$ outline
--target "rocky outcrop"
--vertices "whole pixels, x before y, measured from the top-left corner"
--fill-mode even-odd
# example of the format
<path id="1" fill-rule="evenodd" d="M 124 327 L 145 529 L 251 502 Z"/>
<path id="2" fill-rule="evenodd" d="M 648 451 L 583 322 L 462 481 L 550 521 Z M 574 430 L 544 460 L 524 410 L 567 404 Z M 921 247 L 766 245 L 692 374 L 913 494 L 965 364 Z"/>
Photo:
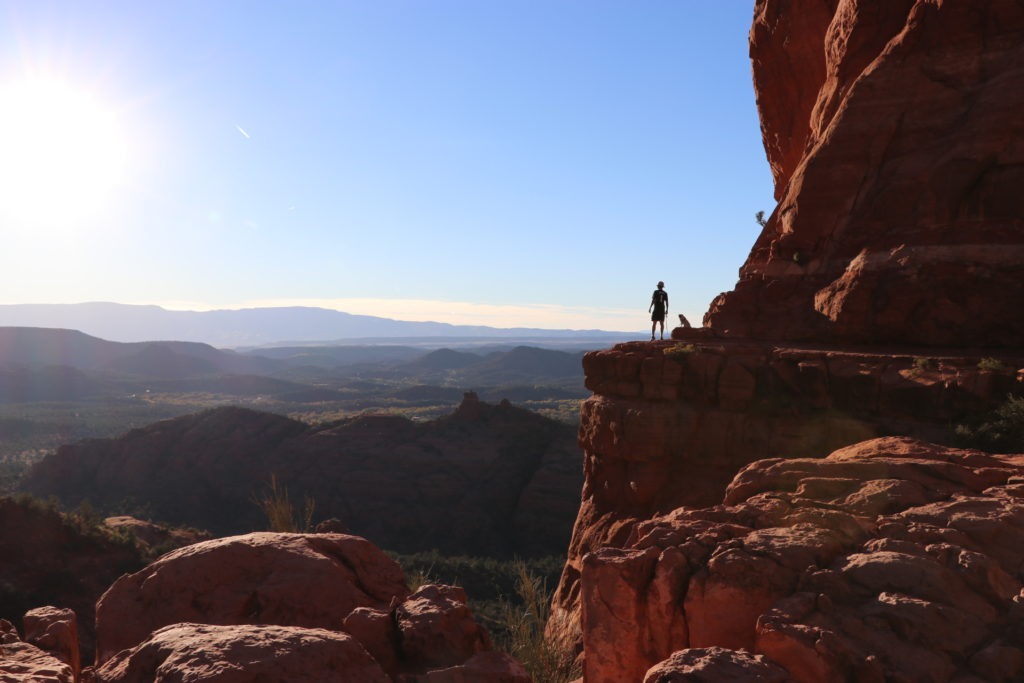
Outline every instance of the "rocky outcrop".
<path id="1" fill-rule="evenodd" d="M 580 444 L 584 448 L 586 480 L 579 514 L 562 579 L 556 593 L 549 635 L 577 646 L 585 640 L 586 623 L 581 621 L 582 577 L 587 570 L 587 558 L 624 545 L 639 523 L 684 508 L 702 508 L 718 504 L 736 471 L 759 457 L 813 458 L 858 441 L 886 435 L 905 435 L 948 443 L 953 436 L 951 425 L 988 411 L 1005 400 L 1008 393 L 1024 393 L 1021 380 L 1024 357 L 1003 353 L 999 360 L 983 356 L 981 351 L 924 349 L 875 349 L 784 345 L 742 340 L 713 339 L 706 331 L 676 329 L 674 342 L 632 343 L 588 354 L 584 360 L 588 386 L 595 394 L 581 406 Z M 624 623 L 648 618 L 639 613 L 618 618 Z"/>
<path id="2" fill-rule="evenodd" d="M 290 534 L 256 533 L 250 535 L 211 540 L 170 552 L 138 572 L 119 578 L 99 600 L 96 610 L 97 660 L 101 664 L 123 649 L 134 647 L 162 626 L 190 622 L 215 625 L 268 624 L 314 628 L 338 628 L 355 607 L 387 607 L 393 599 L 403 600 L 408 593 L 400 566 L 363 538 L 336 534 Z"/>
<path id="3" fill-rule="evenodd" d="M 173 681 L 190 681 L 214 683 L 251 683 L 264 680 L 321 681 L 335 683 L 390 683 L 390 679 L 357 641 L 348 634 L 326 630 L 267 625 L 220 626 L 197 624 L 177 624 L 157 630 L 137 647 L 122 651 L 95 671 L 95 679 L 104 683 L 169 683 Z"/>
<path id="4" fill-rule="evenodd" d="M 52 655 L 70 668 L 74 679 L 77 681 L 81 670 L 81 662 L 76 613 L 70 609 L 47 606 L 29 610 L 24 616 L 25 641 L 36 646 Z"/>
<path id="5" fill-rule="evenodd" d="M 720 335 L 751 338 L 918 345 L 1016 347 L 1024 346 L 1024 320 L 1018 312 L 1024 293 L 1024 149 L 1018 142 L 1024 135 L 1024 7 L 1014 0 L 894 0 L 881 3 L 861 0 L 757 0 L 749 47 L 764 141 L 779 202 L 741 270 L 737 288 L 715 300 L 704 321 Z"/>
<path id="6" fill-rule="evenodd" d="M 76 683 L 78 679 L 77 661 L 75 667 L 43 647 L 21 640 L 13 624 L 6 620 L 0 618 L 0 681 L 7 683 Z"/>
<path id="7" fill-rule="evenodd" d="M 1024 456 L 997 456 L 974 451 L 945 448 L 906 438 L 880 438 L 839 450 L 824 459 L 769 459 L 751 464 L 734 478 L 721 505 L 701 509 L 683 508 L 629 525 L 621 548 L 603 548 L 586 556 L 580 578 L 586 683 L 730 679 L 671 678 L 709 656 L 694 649 L 718 649 L 712 659 L 726 669 L 750 666 L 766 678 L 733 679 L 811 682 L 848 680 L 1011 681 L 1024 679 L 1024 631 L 1020 627 L 1024 596 Z"/>
<path id="8" fill-rule="evenodd" d="M 100 509 L 116 509 L 126 498 L 146 503 L 153 518 L 176 525 L 208 529 L 220 535 L 246 532 L 267 526 L 263 511 L 252 501 L 266 493 L 273 476 L 298 508 L 307 497 L 315 501 L 316 518 L 338 517 L 351 531 L 390 549 L 404 552 L 437 549 L 455 554 L 518 556 L 561 554 L 568 542 L 583 480 L 574 427 L 507 404 L 489 405 L 470 393 L 457 411 L 447 418 L 421 424 L 398 416 L 368 415 L 315 427 L 280 416 L 237 408 L 224 408 L 156 423 L 116 439 L 91 440 L 63 447 L 36 466 L 26 486 L 40 495 L 55 495 L 71 507 L 87 496 Z"/>
<path id="9" fill-rule="evenodd" d="M 167 682 L 184 680 L 236 683 L 272 680 L 363 681 L 400 681 L 404 683 L 526 683 L 530 680 L 520 664 L 507 655 L 493 651 L 489 636 L 474 620 L 462 588 L 427 585 L 410 594 L 398 565 L 364 538 L 340 534 L 282 534 L 260 533 L 203 542 L 165 555 L 141 571 L 118 579 L 97 605 L 97 666 L 89 672 L 97 683 Z"/>
<path id="10" fill-rule="evenodd" d="M 143 555 L 152 559 L 168 550 L 193 544 L 210 538 L 210 533 L 200 530 L 180 528 L 175 528 L 125 515 L 106 517 L 102 524 L 115 533 L 130 537 Z"/>

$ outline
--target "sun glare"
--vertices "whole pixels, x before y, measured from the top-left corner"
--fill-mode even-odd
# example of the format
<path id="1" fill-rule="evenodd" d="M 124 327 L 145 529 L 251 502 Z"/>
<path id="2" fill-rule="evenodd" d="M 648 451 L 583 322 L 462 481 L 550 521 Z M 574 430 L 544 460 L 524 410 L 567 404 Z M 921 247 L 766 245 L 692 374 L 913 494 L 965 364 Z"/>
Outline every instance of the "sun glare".
<path id="1" fill-rule="evenodd" d="M 27 79 L 0 83 L 0 215 L 7 227 L 73 229 L 84 219 L 92 217 L 111 200 L 112 193 L 124 180 L 127 151 L 123 136 L 113 111 L 87 90 L 79 89 L 58 80 Z"/>

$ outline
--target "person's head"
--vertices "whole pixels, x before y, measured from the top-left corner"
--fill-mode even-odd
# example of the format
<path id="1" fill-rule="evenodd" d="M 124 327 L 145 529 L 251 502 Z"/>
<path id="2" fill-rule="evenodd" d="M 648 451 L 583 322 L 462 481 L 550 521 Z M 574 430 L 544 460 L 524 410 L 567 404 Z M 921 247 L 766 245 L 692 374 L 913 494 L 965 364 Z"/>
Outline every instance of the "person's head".
<path id="1" fill-rule="evenodd" d="M 659 289 L 663 289 L 664 287 L 664 283 L 663 281 L 659 281 L 657 284 L 657 288 Z"/>

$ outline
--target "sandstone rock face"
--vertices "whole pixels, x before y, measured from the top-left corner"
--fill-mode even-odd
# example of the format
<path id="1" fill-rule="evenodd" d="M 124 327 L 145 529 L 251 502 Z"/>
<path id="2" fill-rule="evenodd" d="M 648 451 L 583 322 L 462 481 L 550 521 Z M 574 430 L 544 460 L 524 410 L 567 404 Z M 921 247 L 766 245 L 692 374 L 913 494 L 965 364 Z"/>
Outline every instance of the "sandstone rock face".
<path id="1" fill-rule="evenodd" d="M 298 534 L 258 533 L 208 541 L 168 553 L 141 571 L 121 578 L 105 593 L 97 607 L 97 665 L 93 673 L 96 683 L 207 681 L 234 683 L 285 680 L 334 681 L 400 681 L 404 683 L 525 683 L 530 679 L 513 658 L 493 652 L 489 636 L 474 620 L 462 588 L 427 584 L 410 595 L 399 565 L 363 538 L 340 534 Z"/>
<path id="2" fill-rule="evenodd" d="M 786 683 L 791 680 L 785 670 L 760 655 L 754 655 L 744 652 L 712 647 L 713 648 L 694 648 L 679 651 L 650 669 L 643 678 L 643 683 Z"/>
<path id="3" fill-rule="evenodd" d="M 716 299 L 704 322 L 721 335 L 777 339 L 964 346 L 1020 347 L 1024 342 L 1024 319 L 1018 313 L 1024 294 L 1024 167 L 1024 120 L 1018 115 L 1024 106 L 1024 7 L 1014 0 L 888 0 L 758 0 L 749 42 L 764 141 L 779 203 L 741 270 L 736 289 Z"/>
<path id="4" fill-rule="evenodd" d="M 137 646 L 119 653 L 94 672 L 97 683 L 256 683 L 262 681 L 321 681 L 325 683 L 390 683 L 390 679 L 355 639 L 347 634 L 325 630 L 280 626 L 175 624 L 158 630 Z"/>
<path id="5" fill-rule="evenodd" d="M 4 683 L 73 683 L 77 680 L 76 673 L 69 665 L 45 651 L 31 644 L 21 641 L 15 628 L 9 621 L 0 619 L 0 680 Z"/>
<path id="6" fill-rule="evenodd" d="M 1024 367 L 1024 355 L 1001 354 L 1003 371 L 980 370 L 981 352 L 926 349 L 877 349 L 800 346 L 708 338 L 706 331 L 676 329 L 676 342 L 630 343 L 585 355 L 586 386 L 595 394 L 581 406 L 580 444 L 585 451 L 585 481 L 580 510 L 562 579 L 556 593 L 549 633 L 559 640 L 580 644 L 579 582 L 585 554 L 601 548 L 622 546 L 636 521 L 669 512 L 681 506 L 702 507 L 718 503 L 738 468 L 763 457 L 822 457 L 837 448 L 877 436 L 899 434 L 934 441 L 950 440 L 952 426 L 969 416 L 987 413 L 1005 400 L 1008 393 L 1024 394 L 1019 368 Z"/>
<path id="7" fill-rule="evenodd" d="M 75 680 L 77 680 L 81 670 L 81 663 L 78 637 L 77 618 L 72 610 L 47 606 L 33 609 L 26 613 L 23 619 L 25 634 L 25 641 L 39 647 L 70 667 Z"/>
<path id="8" fill-rule="evenodd" d="M 598 549 L 585 557 L 579 582 L 586 683 L 622 681 L 730 680 L 728 672 L 760 671 L 761 678 L 735 676 L 732 680 L 819 682 L 851 680 L 1006 681 L 1024 680 L 1024 593 L 1020 567 L 1024 565 L 1024 456 L 1000 456 L 942 447 L 911 439 L 888 437 L 843 448 L 824 459 L 772 459 L 755 462 L 736 475 L 721 505 L 701 509 L 683 508 L 625 526 L 623 547 Z M 697 676 L 692 667 L 711 667 L 711 678 Z"/>
<path id="9" fill-rule="evenodd" d="M 464 591 L 459 587 L 427 585 L 420 589 L 399 606 L 395 616 L 405 657 L 415 663 L 434 668 L 451 666 L 464 662 L 476 654 L 491 649 L 490 636 L 473 620 L 467 605 L 467 597 Z"/>
<path id="10" fill-rule="evenodd" d="M 103 664 L 121 650 L 136 646 L 160 627 L 178 623 L 195 622 L 213 625 L 260 624 L 340 629 L 346 616 L 358 607 L 388 607 L 393 598 L 401 601 L 408 593 L 400 567 L 372 544 L 360 537 L 330 534 L 290 534 L 258 533 L 208 541 L 170 552 L 137 573 L 122 577 L 104 594 L 97 605 L 97 663 Z"/>

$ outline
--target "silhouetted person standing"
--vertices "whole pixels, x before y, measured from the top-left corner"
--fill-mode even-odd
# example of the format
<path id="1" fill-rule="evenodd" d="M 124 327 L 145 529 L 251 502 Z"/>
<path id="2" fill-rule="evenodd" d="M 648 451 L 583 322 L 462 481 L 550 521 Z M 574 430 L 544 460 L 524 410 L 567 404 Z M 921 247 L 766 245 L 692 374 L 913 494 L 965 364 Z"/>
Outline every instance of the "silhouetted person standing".
<path id="1" fill-rule="evenodd" d="M 664 283 L 660 281 L 657 284 L 657 289 L 653 292 L 649 312 L 651 312 L 652 327 L 651 340 L 655 340 L 655 329 L 660 323 L 660 337 L 664 340 L 664 320 L 668 310 L 668 297 L 667 293 L 664 289 Z"/>

